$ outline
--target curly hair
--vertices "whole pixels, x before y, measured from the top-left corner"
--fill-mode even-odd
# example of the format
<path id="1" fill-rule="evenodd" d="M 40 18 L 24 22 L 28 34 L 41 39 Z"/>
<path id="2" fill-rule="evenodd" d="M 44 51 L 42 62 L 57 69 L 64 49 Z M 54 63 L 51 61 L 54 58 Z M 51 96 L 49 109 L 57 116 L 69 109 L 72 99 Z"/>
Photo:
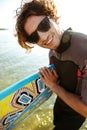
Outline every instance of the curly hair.
<path id="1" fill-rule="evenodd" d="M 16 35 L 18 39 L 18 42 L 21 46 L 22 47 L 28 50 L 32 48 L 33 47 L 28 45 L 30 44 L 26 44 L 26 40 L 28 36 L 29 35 L 25 32 L 24 27 L 26 21 L 29 16 L 34 15 L 38 16 L 43 15 L 49 16 L 49 18 L 53 18 L 56 17 L 57 11 L 55 6 L 53 2 L 53 0 L 34 0 L 31 2 L 25 3 L 20 7 L 20 11 L 19 8 L 16 10 L 16 19 L 17 17 L 16 22 L 15 28 L 16 30 Z"/>

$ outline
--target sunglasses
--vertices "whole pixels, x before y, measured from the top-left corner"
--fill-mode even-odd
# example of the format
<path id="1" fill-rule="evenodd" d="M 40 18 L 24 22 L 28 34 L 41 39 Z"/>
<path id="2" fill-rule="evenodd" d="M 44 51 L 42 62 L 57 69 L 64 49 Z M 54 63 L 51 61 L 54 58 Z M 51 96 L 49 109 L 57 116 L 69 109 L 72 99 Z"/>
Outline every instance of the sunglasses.
<path id="1" fill-rule="evenodd" d="M 34 43 L 34 44 L 38 42 L 39 40 L 39 36 L 37 32 L 37 31 L 44 32 L 48 31 L 50 28 L 50 22 L 48 17 L 45 17 L 40 23 L 35 31 L 30 35 L 28 37 L 26 41 L 27 42 Z"/>

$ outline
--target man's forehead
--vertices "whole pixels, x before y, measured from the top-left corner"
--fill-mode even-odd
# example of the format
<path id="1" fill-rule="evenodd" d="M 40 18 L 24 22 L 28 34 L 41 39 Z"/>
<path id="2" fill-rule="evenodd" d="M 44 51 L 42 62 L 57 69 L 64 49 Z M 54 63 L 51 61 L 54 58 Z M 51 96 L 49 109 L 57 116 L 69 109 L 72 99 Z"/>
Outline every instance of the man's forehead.
<path id="1" fill-rule="evenodd" d="M 36 23 L 40 22 L 41 22 L 41 21 L 45 16 L 42 15 L 40 16 L 33 15 L 29 17 L 29 21 L 30 20 L 33 22 L 38 22 Z"/>
<path id="2" fill-rule="evenodd" d="M 36 30 L 39 24 L 44 18 L 46 16 L 42 15 L 41 16 L 31 15 L 33 16 L 29 16 L 26 22 L 24 27 L 27 33 L 30 34 Z"/>

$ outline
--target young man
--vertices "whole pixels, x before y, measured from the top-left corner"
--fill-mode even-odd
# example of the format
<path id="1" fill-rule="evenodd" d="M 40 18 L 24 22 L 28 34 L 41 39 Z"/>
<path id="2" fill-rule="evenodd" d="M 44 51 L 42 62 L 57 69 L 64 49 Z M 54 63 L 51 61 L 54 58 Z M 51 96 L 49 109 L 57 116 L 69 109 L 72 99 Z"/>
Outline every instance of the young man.
<path id="1" fill-rule="evenodd" d="M 41 68 L 39 73 L 40 77 L 45 84 L 55 93 L 58 95 L 54 107 L 54 123 L 55 127 L 54 130 L 78 130 L 85 120 L 87 116 L 87 63 L 87 35 L 81 33 L 75 32 L 73 32 L 71 28 L 68 29 L 64 31 L 61 29 L 58 23 L 59 18 L 56 15 L 56 8 L 53 3 L 53 1 L 37 0 L 33 1 L 29 3 L 25 3 L 22 8 L 21 6 L 21 11 L 16 13 L 18 14 L 17 15 L 16 30 L 19 44 L 24 48 L 28 50 L 32 48 L 31 44 L 36 44 L 44 48 L 46 48 L 50 49 L 49 58 L 50 56 L 50 63 L 54 63 L 55 67 L 51 72 L 47 67 Z"/>

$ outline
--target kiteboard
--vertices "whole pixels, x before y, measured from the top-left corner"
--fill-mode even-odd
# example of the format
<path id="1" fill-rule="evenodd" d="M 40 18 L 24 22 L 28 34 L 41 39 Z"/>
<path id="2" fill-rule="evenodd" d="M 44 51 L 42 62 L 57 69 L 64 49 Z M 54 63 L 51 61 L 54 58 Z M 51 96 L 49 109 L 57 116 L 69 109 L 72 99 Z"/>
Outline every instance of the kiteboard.
<path id="1" fill-rule="evenodd" d="M 0 130 L 10 130 L 21 122 L 27 117 L 33 113 L 36 109 L 37 108 L 44 102 L 52 95 L 52 91 L 47 87 L 44 84 L 39 77 L 38 72 L 35 73 L 21 80 L 5 89 L 0 92 Z M 51 65 L 47 68 L 51 69 L 54 68 L 54 65 Z"/>

